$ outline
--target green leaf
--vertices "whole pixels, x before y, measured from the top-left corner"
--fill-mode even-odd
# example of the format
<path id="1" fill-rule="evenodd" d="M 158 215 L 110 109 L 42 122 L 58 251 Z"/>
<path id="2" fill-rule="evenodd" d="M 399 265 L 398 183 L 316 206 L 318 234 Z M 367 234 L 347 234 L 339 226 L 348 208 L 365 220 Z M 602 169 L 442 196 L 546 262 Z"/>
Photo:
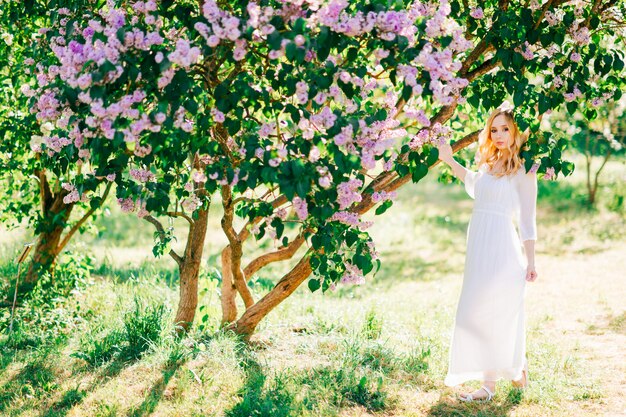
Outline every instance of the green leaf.
<path id="1" fill-rule="evenodd" d="M 296 44 L 292 42 L 291 42 L 287 44 L 285 52 L 286 56 L 289 61 L 294 61 L 296 56 L 296 53 L 298 48 Z"/>
<path id="2" fill-rule="evenodd" d="M 480 102 L 481 98 L 479 94 L 474 94 L 470 96 L 467 98 L 468 102 L 473 108 L 478 109 L 480 105 Z"/>
<path id="3" fill-rule="evenodd" d="M 315 292 L 317 290 L 321 287 L 320 281 L 317 279 L 310 278 L 308 282 L 308 286 L 311 292 Z"/>
<path id="4" fill-rule="evenodd" d="M 317 57 L 320 62 L 322 62 L 326 60 L 330 52 L 331 45 L 329 41 L 330 34 L 329 27 L 323 26 L 320 31 L 320 33 L 317 39 Z"/>
<path id="5" fill-rule="evenodd" d="M 540 94 L 539 97 L 538 108 L 539 114 L 542 114 L 549 110 L 551 104 L 549 98 L 544 95 L 545 94 Z"/>
<path id="6" fill-rule="evenodd" d="M 524 100 L 524 95 L 525 91 L 523 89 L 519 89 L 517 90 L 516 90 L 513 97 L 514 105 L 517 107 L 521 106 L 523 104 Z"/>
<path id="7" fill-rule="evenodd" d="M 566 176 L 570 175 L 574 170 L 575 167 L 573 163 L 568 161 L 564 161 L 561 168 L 562 173 Z"/>
<path id="8" fill-rule="evenodd" d="M 345 241 L 348 246 L 348 247 L 352 247 L 356 242 L 358 239 L 358 234 L 353 231 L 349 231 L 346 233 L 345 240 Z"/>
<path id="9" fill-rule="evenodd" d="M 270 34 L 268 36 L 268 44 L 272 50 L 277 50 L 281 48 L 282 38 L 282 37 L 279 32 L 280 31 L 275 30 Z"/>
<path id="10" fill-rule="evenodd" d="M 420 180 L 426 176 L 428 172 L 428 168 L 425 164 L 420 164 L 413 170 L 412 175 L 412 181 L 415 183 L 419 182 Z"/>
<path id="11" fill-rule="evenodd" d="M 575 101 L 571 101 L 573 102 L 568 102 L 566 105 L 567 110 L 570 115 L 572 115 L 576 112 L 577 106 L 577 102 Z"/>
<path id="12" fill-rule="evenodd" d="M 405 84 L 402 91 L 401 96 L 401 97 L 404 101 L 408 101 L 412 95 L 413 89 L 411 86 Z"/>
<path id="13" fill-rule="evenodd" d="M 432 148 L 431 148 L 426 159 L 426 163 L 429 167 L 433 165 L 438 159 L 439 155 L 438 148 L 434 147 Z"/>
<path id="14" fill-rule="evenodd" d="M 391 207 L 393 204 L 394 203 L 390 200 L 385 200 L 380 206 L 376 208 L 375 213 L 376 215 L 380 215 L 387 211 L 387 209 Z"/>

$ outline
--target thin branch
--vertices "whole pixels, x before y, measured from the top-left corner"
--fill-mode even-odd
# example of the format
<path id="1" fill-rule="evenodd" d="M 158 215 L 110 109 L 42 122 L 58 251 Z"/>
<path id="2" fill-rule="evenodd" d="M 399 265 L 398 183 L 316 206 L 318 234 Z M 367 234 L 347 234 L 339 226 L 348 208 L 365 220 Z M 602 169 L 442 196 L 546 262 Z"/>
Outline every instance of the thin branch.
<path id="1" fill-rule="evenodd" d="M 245 201 L 249 203 L 253 203 L 255 200 L 255 199 L 248 197 L 244 196 L 240 196 L 240 197 L 234 199 L 232 204 L 233 204 L 234 207 L 237 203 L 244 201 Z"/>
<path id="2" fill-rule="evenodd" d="M 184 213 L 183 212 L 173 211 L 169 211 L 171 212 L 167 212 L 166 214 L 171 217 L 181 217 L 185 219 L 190 225 L 193 225 L 194 223 L 193 219 Z"/>
<path id="3" fill-rule="evenodd" d="M 250 277 L 267 265 L 271 263 L 286 260 L 292 258 L 293 256 L 306 240 L 302 231 L 297 237 L 286 246 L 283 247 L 276 251 L 263 254 L 252 261 L 244 268 L 244 274 L 246 277 Z"/>
<path id="4" fill-rule="evenodd" d="M 485 61 L 477 67 L 471 71 L 466 74 L 465 78 L 470 82 L 474 80 L 474 79 L 487 73 L 493 69 L 500 65 L 500 61 L 494 58 L 496 57 L 492 57 Z"/>
<path id="5" fill-rule="evenodd" d="M 400 177 L 394 172 L 393 174 L 389 173 L 384 173 L 389 175 L 385 175 L 385 182 L 375 185 L 371 191 L 395 191 L 410 180 L 412 176 L 408 175 Z M 372 199 L 372 195 L 369 191 L 362 194 L 362 201 L 349 210 L 352 212 L 362 214 L 370 210 L 375 204 Z M 467 135 L 460 140 L 454 143 L 453 147 L 453 152 L 457 152 L 462 149 L 477 141 L 480 130 L 477 130 Z M 440 161 L 436 161 L 431 167 L 437 165 Z"/>
<path id="6" fill-rule="evenodd" d="M 593 189 L 594 187 L 594 193 L 595 193 L 598 187 L 599 176 L 601 172 L 604 168 L 610 157 L 612 153 L 612 151 L 610 147 L 605 155 L 605 156 L 601 165 L 597 171 L 596 171 L 594 179 L 594 184 Z"/>
<path id="7" fill-rule="evenodd" d="M 244 312 L 237 322 L 231 324 L 226 328 L 241 334 L 250 335 L 256 326 L 270 311 L 293 293 L 306 279 L 311 274 L 312 270 L 310 263 L 310 255 L 311 251 L 308 251 L 294 267 L 281 278 L 271 291 Z"/>
<path id="8" fill-rule="evenodd" d="M 534 30 L 536 30 L 544 19 L 546 13 L 550 7 L 553 1 L 554 0 L 548 0 L 548 2 L 544 4 L 541 10 L 541 13 L 538 20 L 537 21 L 534 26 Z"/>
<path id="9" fill-rule="evenodd" d="M 154 225 L 159 235 L 161 242 L 165 242 L 165 231 L 163 226 L 157 219 L 150 215 L 146 215 L 143 219 Z M 169 255 L 176 261 L 180 268 L 182 268 L 184 260 L 181 256 L 176 253 L 173 249 L 170 249 Z"/>
<path id="10" fill-rule="evenodd" d="M 103 195 L 100 202 L 97 206 L 91 208 L 87 212 L 69 231 L 64 238 L 60 243 L 57 248 L 59 254 L 67 244 L 71 238 L 79 229 L 93 214 L 102 204 L 107 198 L 113 183 L 109 182 L 106 187 Z"/>

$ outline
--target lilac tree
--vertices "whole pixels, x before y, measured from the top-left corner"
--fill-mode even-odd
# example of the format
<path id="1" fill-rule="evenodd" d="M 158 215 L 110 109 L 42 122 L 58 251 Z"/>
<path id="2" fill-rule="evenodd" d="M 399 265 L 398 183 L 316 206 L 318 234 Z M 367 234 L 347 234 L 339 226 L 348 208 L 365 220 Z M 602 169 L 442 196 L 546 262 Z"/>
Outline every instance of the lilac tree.
<path id="1" fill-rule="evenodd" d="M 26 223 L 33 229 L 37 239 L 33 260 L 26 274 L 23 289 L 30 289 L 41 274 L 49 270 L 54 263 L 57 254 L 63 250 L 76 232 L 82 231 L 88 219 L 94 215 L 108 194 L 110 187 L 101 187 L 101 196 L 90 200 L 88 204 L 83 202 L 64 203 L 68 190 L 63 189 L 58 179 L 30 149 L 31 137 L 35 142 L 43 135 L 47 135 L 54 126 L 50 123 L 38 123 L 33 115 L 29 114 L 29 103 L 34 75 L 31 69 L 33 62 L 33 37 L 54 21 L 58 14 L 50 8 L 66 6 L 75 10 L 87 6 L 96 8 L 101 1 L 79 0 L 60 0 L 51 5 L 47 0 L 37 0 L 30 2 L 4 2 L 0 8 L 0 125 L 0 188 L 4 197 L 0 200 L 0 221 L 10 227 Z M 51 55 L 51 51 L 40 50 L 37 57 L 45 62 L 44 56 Z"/>
<path id="2" fill-rule="evenodd" d="M 32 64 L 38 83 L 25 89 L 39 124 L 50 123 L 55 127 L 32 149 L 66 189 L 65 204 L 91 199 L 103 184 L 113 183 L 123 211 L 133 211 L 155 225 L 160 240 L 155 251 L 167 252 L 177 261 L 181 274 L 181 297 L 176 321 L 186 329 L 193 321 L 197 305 L 197 282 L 210 205 L 214 200 L 223 207 L 222 230 L 230 243 L 222 252 L 222 324 L 248 337 L 264 317 L 308 278 L 311 291 L 332 289 L 339 283 L 361 283 L 379 262 L 363 214 L 375 208 L 378 215 L 390 208 L 397 189 L 410 181 L 419 182 L 437 161 L 435 142 L 454 139 L 456 152 L 476 140 L 481 124 L 473 121 L 509 98 L 515 105 L 518 124 L 531 135 L 523 155 L 528 170 L 535 162 L 543 175 L 569 174 L 574 166 L 560 157 L 567 143 L 539 130 L 538 116 L 564 105 L 571 111 L 620 98 L 623 54 L 616 45 L 624 40 L 619 23 L 625 6 L 612 1 L 580 2 L 483 2 L 480 8 L 466 1 L 414 2 L 332 2 L 307 1 L 217 2 L 110 2 L 101 10 L 62 11 L 60 20 L 42 37 L 43 55 Z M 262 299 L 254 300 L 246 281 L 270 263 L 291 260 L 304 244 L 304 254 Z M 175 216 L 187 219 L 190 233 L 183 255 L 168 248 L 171 232 L 163 227 L 157 216 Z M 277 249 L 252 259 L 244 255 L 243 244 L 251 238 L 275 240 Z M 240 316 L 234 299 L 241 295 L 246 308 Z M 236 229 L 237 219 L 246 221 L 244 226 Z"/>

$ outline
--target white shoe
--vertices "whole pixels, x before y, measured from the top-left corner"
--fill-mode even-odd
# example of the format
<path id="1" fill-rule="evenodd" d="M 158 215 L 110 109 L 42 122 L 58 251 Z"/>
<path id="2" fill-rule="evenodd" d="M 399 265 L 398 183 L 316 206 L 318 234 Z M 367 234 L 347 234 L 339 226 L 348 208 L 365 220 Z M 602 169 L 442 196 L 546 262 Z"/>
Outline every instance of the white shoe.
<path id="1" fill-rule="evenodd" d="M 472 395 L 473 394 L 465 394 L 465 396 L 460 396 L 459 399 L 464 402 L 487 402 L 493 399 L 494 393 L 487 388 L 487 387 L 483 385 L 479 390 L 479 392 L 481 388 L 483 390 L 487 393 L 487 397 L 483 398 L 474 399 Z"/>

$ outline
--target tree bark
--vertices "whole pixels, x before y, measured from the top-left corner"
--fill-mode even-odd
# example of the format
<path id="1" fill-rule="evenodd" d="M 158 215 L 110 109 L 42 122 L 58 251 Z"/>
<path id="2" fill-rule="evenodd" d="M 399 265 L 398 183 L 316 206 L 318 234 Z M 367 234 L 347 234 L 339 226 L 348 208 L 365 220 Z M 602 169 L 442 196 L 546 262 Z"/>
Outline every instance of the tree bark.
<path id="1" fill-rule="evenodd" d="M 187 332 L 192 324 L 195 316 L 198 302 L 198 280 L 201 264 L 204 243 L 206 235 L 208 222 L 208 208 L 198 210 L 198 217 L 189 227 L 189 234 L 186 246 L 185 253 L 179 266 L 180 278 L 180 295 L 178 307 L 174 323 L 178 326 L 177 331 L 179 334 Z"/>
<path id="2" fill-rule="evenodd" d="M 310 257 L 308 252 L 296 265 L 293 269 L 284 276 L 269 293 L 245 311 L 241 318 L 226 328 L 240 335 L 246 340 L 248 340 L 260 322 L 269 312 L 293 293 L 301 283 L 305 281 L 312 271 L 309 263 Z"/>
<path id="3" fill-rule="evenodd" d="M 222 305 L 222 318 L 221 322 L 222 326 L 228 325 L 236 320 L 237 316 L 236 296 L 237 292 L 233 281 L 233 277 L 231 265 L 231 251 L 230 244 L 223 249 L 221 256 L 222 278 L 221 307 Z"/>

